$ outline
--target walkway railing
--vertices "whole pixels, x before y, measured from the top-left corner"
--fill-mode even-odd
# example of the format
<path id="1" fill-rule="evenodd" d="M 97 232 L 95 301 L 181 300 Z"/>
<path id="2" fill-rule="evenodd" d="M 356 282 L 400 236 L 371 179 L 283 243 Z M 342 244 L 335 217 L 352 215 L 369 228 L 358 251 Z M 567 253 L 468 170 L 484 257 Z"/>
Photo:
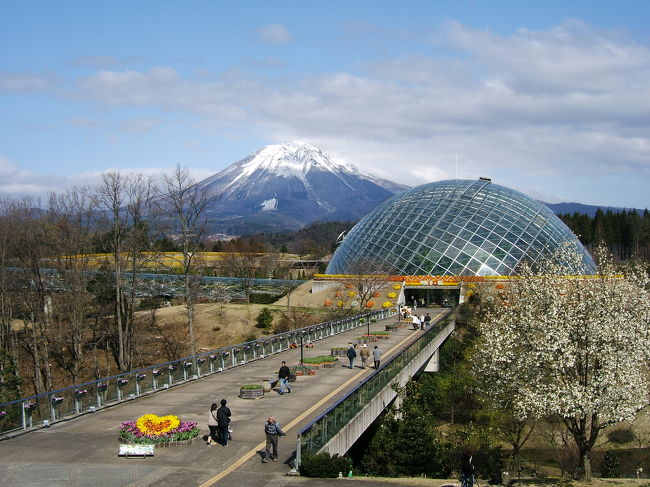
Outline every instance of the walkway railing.
<path id="1" fill-rule="evenodd" d="M 366 319 L 382 319 L 395 315 L 395 311 L 386 309 L 310 326 L 211 351 L 115 375 L 101 379 L 43 393 L 0 404 L 0 435 L 15 433 L 79 416 L 109 406 L 214 374 L 293 348 L 302 341 L 316 341 L 361 326 L 366 326 Z"/>
<path id="2" fill-rule="evenodd" d="M 298 466 L 303 456 L 316 454 L 380 392 L 396 378 L 402 369 L 414 359 L 453 319 L 453 310 L 448 310 L 441 318 L 416 340 L 395 356 L 389 359 L 368 377 L 357 385 L 354 389 L 345 395 L 318 417 L 311 422 L 298 433 L 298 442 L 296 452 L 296 458 Z"/>

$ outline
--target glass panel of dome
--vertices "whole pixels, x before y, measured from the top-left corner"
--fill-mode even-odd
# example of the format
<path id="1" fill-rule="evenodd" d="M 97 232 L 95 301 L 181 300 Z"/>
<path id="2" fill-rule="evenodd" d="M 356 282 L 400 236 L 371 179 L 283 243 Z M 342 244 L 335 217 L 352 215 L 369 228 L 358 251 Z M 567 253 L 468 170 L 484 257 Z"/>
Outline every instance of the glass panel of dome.
<path id="1" fill-rule="evenodd" d="M 452 246 L 449 246 L 444 253 L 445 256 L 453 259 L 457 257 L 460 252 L 460 250 Z"/>
<path id="2" fill-rule="evenodd" d="M 481 246 L 485 240 L 485 236 L 478 234 L 473 234 L 469 241 L 476 246 Z"/>
<path id="3" fill-rule="evenodd" d="M 440 266 L 434 265 L 435 269 L 419 269 L 430 265 L 457 237 L 472 244 L 474 259 L 483 262 L 489 268 L 494 268 L 495 262 L 486 263 L 491 251 L 504 256 L 500 272 L 511 273 L 520 254 L 530 257 L 538 255 L 537 249 L 555 248 L 564 241 L 574 242 L 583 253 L 585 262 L 583 272 L 596 270 L 592 260 L 568 229 L 548 208 L 520 193 L 495 184 L 483 181 L 442 181 L 424 185 L 397 196 L 373 210 L 372 214 L 359 222 L 337 250 L 328 268 L 342 270 L 363 255 L 369 256 L 378 252 L 381 259 L 391 262 L 396 251 L 402 255 L 405 272 L 409 269 L 426 272 L 433 270 L 437 273 L 450 269 L 446 258 L 441 259 Z M 460 194 L 475 192 L 478 187 L 481 201 L 460 198 Z M 516 243 L 512 256 L 506 252 Z M 467 256 L 458 256 L 458 261 L 467 260 Z M 407 241 L 403 240 L 404 234 L 412 237 Z M 430 256 L 423 260 L 421 254 Z M 494 248 L 497 241 L 501 248 Z"/>

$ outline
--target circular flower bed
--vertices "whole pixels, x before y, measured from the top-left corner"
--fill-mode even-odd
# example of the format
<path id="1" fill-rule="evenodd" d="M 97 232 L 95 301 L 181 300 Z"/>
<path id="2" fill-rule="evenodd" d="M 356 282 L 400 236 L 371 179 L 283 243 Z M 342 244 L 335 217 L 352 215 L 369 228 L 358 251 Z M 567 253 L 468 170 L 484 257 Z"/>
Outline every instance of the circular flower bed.
<path id="1" fill-rule="evenodd" d="M 142 416 L 135 421 L 122 422 L 120 429 L 120 438 L 132 443 L 143 444 L 153 444 L 175 442 L 187 440 L 197 437 L 199 434 L 199 429 L 196 422 L 186 421 L 181 421 L 177 416 L 171 415 L 161 417 L 153 414 L 147 414 Z"/>

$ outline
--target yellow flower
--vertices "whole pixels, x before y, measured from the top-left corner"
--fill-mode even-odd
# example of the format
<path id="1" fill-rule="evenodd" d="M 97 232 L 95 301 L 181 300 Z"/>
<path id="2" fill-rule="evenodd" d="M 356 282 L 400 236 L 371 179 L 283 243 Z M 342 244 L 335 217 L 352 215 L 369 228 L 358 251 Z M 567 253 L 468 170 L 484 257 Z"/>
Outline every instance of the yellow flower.
<path id="1" fill-rule="evenodd" d="M 386 295 L 388 296 L 386 297 L 391 298 L 391 299 L 396 297 L 396 293 L 395 292 L 391 292 Z"/>
<path id="2" fill-rule="evenodd" d="M 177 429 L 180 425 L 180 421 L 177 416 L 171 415 L 161 417 L 154 414 L 147 414 L 142 416 L 136 421 L 136 425 L 139 430 L 146 435 L 157 436 L 162 435 L 170 431 Z"/>
<path id="3" fill-rule="evenodd" d="M 383 308 L 388 308 L 392 306 L 392 303 L 389 301 L 385 301 L 382 305 Z"/>

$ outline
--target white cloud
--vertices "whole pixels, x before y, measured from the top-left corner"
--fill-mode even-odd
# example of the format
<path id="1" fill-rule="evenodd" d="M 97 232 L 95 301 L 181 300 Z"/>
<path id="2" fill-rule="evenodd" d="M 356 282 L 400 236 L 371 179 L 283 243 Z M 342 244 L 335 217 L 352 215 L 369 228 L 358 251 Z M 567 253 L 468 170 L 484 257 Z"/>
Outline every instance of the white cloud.
<path id="1" fill-rule="evenodd" d="M 282 44 L 286 44 L 292 41 L 292 37 L 290 33 L 287 28 L 283 25 L 279 24 L 270 24 L 257 30 L 258 35 L 261 40 L 266 43 L 278 45 Z"/>
<path id="2" fill-rule="evenodd" d="M 123 132 L 134 135 L 138 135 L 146 133 L 150 131 L 154 127 L 160 123 L 160 121 L 156 119 L 144 118 L 135 118 L 124 121 L 121 125 L 120 128 Z"/>
<path id="3" fill-rule="evenodd" d="M 0 71 L 0 93 L 11 93 L 20 94 L 42 92 L 49 90 L 58 84 L 59 80 L 57 77 L 49 74 L 41 74 L 30 72 L 16 72 Z"/>
<path id="4" fill-rule="evenodd" d="M 9 158 L 0 155 L 0 177 L 4 178 L 12 175 L 17 172 L 17 168 L 14 163 L 11 162 Z"/>
<path id="5" fill-rule="evenodd" d="M 408 55 L 359 64 L 354 73 L 342 71 L 299 77 L 275 78 L 270 81 L 233 71 L 192 79 L 169 67 L 156 67 L 149 70 L 105 70 L 77 81 L 75 96 L 99 104 L 131 111 L 141 108 L 157 110 L 156 117 L 136 117 L 121 128 L 144 132 L 167 116 L 192 115 L 206 132 L 257 134 L 272 143 L 289 140 L 307 140 L 338 157 L 353 161 L 361 170 L 411 185 L 444 178 L 490 176 L 499 183 L 553 199 L 572 194 L 566 184 L 574 182 L 574 199 L 614 205 L 625 205 L 650 206 L 647 193 L 635 196 L 615 178 L 623 175 L 650 186 L 650 48 L 618 32 L 598 30 L 574 20 L 544 31 L 519 30 L 508 37 L 451 22 L 436 38 L 434 51 L 428 54 Z M 43 77 L 0 73 L 0 85 L 36 89 Z M 288 42 L 292 38 L 284 26 L 267 26 L 258 32 L 266 42 Z M 602 191 L 602 180 L 609 182 L 609 191 Z"/>
<path id="6" fill-rule="evenodd" d="M 143 58 L 135 56 L 123 57 L 122 58 L 108 55 L 98 55 L 94 56 L 90 56 L 78 57 L 71 61 L 72 65 L 81 67 L 104 68 L 114 67 L 124 65 L 131 65 L 143 60 Z"/>
<path id="7" fill-rule="evenodd" d="M 87 118 L 83 117 L 76 117 L 65 120 L 67 124 L 76 127 L 90 129 L 95 129 L 100 127 L 103 125 L 101 121 Z"/>

